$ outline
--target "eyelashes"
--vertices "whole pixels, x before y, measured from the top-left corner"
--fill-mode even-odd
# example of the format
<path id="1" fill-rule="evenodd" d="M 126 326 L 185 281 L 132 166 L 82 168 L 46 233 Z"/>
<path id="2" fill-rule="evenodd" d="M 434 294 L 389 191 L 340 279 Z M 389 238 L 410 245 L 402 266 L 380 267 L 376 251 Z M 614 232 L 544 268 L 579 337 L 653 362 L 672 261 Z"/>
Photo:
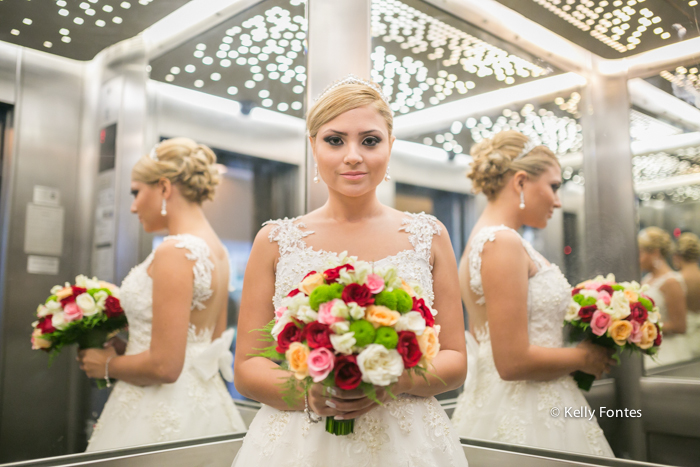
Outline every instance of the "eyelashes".
<path id="1" fill-rule="evenodd" d="M 376 146 L 382 142 L 382 139 L 376 136 L 370 136 L 365 138 L 362 142 L 364 146 L 372 147 Z M 343 144 L 343 140 L 338 136 L 328 136 L 324 138 L 325 142 L 332 146 L 340 146 Z"/>
<path id="2" fill-rule="evenodd" d="M 131 195 L 135 198 L 138 194 L 138 190 L 131 190 Z"/>

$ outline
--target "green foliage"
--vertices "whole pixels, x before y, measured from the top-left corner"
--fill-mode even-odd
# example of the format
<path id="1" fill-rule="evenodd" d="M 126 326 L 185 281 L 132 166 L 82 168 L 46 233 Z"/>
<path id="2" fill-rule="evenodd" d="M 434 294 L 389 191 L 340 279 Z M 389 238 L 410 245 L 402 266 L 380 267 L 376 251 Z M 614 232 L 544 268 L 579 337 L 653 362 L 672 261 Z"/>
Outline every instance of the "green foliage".
<path id="1" fill-rule="evenodd" d="M 56 295 L 52 295 L 48 297 L 45 303 L 46 304 L 47 304 L 51 301 L 58 301 L 58 299 Z"/>
<path id="2" fill-rule="evenodd" d="M 611 285 L 613 291 L 624 291 L 624 287 L 622 285 L 616 284 Z"/>
<path id="3" fill-rule="evenodd" d="M 107 288 L 95 288 L 87 290 L 87 294 L 88 293 L 94 297 L 94 295 L 98 292 L 102 291 L 106 293 L 110 296 L 112 295 L 112 292 Z"/>
<path id="4" fill-rule="evenodd" d="M 405 290 L 401 289 L 395 289 L 392 293 L 396 298 L 397 306 L 396 310 L 401 313 L 405 313 L 412 310 L 413 305 L 413 301 L 411 297 Z"/>
<path id="5" fill-rule="evenodd" d="M 273 319 L 262 328 L 249 331 L 252 332 L 259 332 L 260 334 L 258 341 L 268 343 L 270 345 L 260 348 L 256 348 L 252 349 L 257 353 L 248 354 L 248 356 L 257 356 L 269 359 L 273 361 L 280 362 L 285 360 L 285 355 L 276 351 L 277 343 L 271 333 L 271 331 L 275 324 L 275 320 Z"/>
<path id="6" fill-rule="evenodd" d="M 281 390 L 282 399 L 289 407 L 293 407 L 297 405 L 307 392 L 312 382 L 310 378 L 306 378 L 303 380 L 299 380 L 294 377 L 288 377 L 281 385 L 282 389 Z"/>
<path id="7" fill-rule="evenodd" d="M 103 344 L 107 341 L 109 334 L 122 329 L 127 326 L 127 319 L 124 314 L 114 318 L 109 318 L 103 313 L 98 313 L 91 316 L 87 316 L 82 319 L 71 322 L 62 330 L 42 335 L 42 338 L 49 340 L 52 344 L 50 351 L 49 364 L 51 364 L 63 347 L 74 344 L 78 344 L 81 349 L 90 348 L 101 348 Z"/>
<path id="8" fill-rule="evenodd" d="M 363 347 L 372 343 L 373 343 L 376 335 L 376 331 L 373 325 L 368 321 L 364 319 L 355 321 L 350 324 L 350 331 L 354 332 L 354 336 L 356 340 L 356 347 Z"/>
<path id="9" fill-rule="evenodd" d="M 388 291 L 384 290 L 375 296 L 375 300 L 374 304 L 378 306 L 383 306 L 392 310 L 397 310 L 397 299 L 393 292 Z"/>
<path id="10" fill-rule="evenodd" d="M 377 328 L 374 343 L 382 345 L 388 349 L 396 349 L 398 342 L 398 335 L 396 331 L 391 327 L 385 326 Z"/>
<path id="11" fill-rule="evenodd" d="M 648 312 L 652 312 L 654 307 L 653 303 L 648 299 L 640 296 L 639 301 L 645 308 Z"/>

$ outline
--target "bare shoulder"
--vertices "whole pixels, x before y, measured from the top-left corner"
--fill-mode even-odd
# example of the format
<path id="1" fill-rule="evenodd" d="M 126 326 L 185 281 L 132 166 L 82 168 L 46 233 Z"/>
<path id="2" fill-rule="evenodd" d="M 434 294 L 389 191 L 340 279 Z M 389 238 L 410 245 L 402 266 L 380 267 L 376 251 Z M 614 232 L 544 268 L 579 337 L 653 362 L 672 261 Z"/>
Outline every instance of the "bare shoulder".
<path id="1" fill-rule="evenodd" d="M 175 271 L 190 270 L 192 269 L 192 261 L 186 257 L 188 252 L 186 249 L 177 246 L 179 242 L 177 239 L 167 239 L 160 245 L 155 250 L 153 262 L 154 266 L 161 270 Z"/>
<path id="2" fill-rule="evenodd" d="M 516 232 L 509 230 L 501 230 L 493 233 L 491 237 L 484 244 L 481 254 L 482 258 L 511 258 L 514 260 L 523 259 L 527 260 L 527 253 L 524 248 L 521 237 Z"/>

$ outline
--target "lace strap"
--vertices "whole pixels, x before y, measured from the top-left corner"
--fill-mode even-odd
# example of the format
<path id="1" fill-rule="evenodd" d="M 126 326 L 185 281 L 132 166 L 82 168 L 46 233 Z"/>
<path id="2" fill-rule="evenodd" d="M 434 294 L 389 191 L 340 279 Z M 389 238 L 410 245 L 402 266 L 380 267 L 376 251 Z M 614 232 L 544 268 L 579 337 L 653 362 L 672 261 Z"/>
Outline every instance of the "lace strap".
<path id="1" fill-rule="evenodd" d="M 481 254 L 486 243 L 490 241 L 495 241 L 495 234 L 500 231 L 510 231 L 515 232 L 514 230 L 503 225 L 491 226 L 482 228 L 473 238 L 468 256 L 469 263 L 470 283 L 471 289 L 479 298 L 476 303 L 480 305 L 485 304 L 485 300 L 481 275 L 481 269 L 482 261 Z"/>
<path id="2" fill-rule="evenodd" d="M 304 238 L 314 233 L 314 231 L 303 231 L 302 228 L 307 228 L 303 222 L 296 223 L 299 217 L 290 219 L 285 217 L 284 219 L 270 220 L 263 224 L 264 227 L 269 224 L 274 226 L 269 233 L 269 237 L 270 242 L 277 242 L 279 247 L 280 256 L 284 256 L 295 249 L 302 249 L 306 248 L 306 244 Z"/>
<path id="3" fill-rule="evenodd" d="M 165 237 L 164 241 L 172 239 L 178 240 L 174 247 L 187 249 L 186 257 L 188 260 L 195 261 L 193 268 L 194 276 L 194 281 L 193 296 L 191 310 L 197 309 L 201 310 L 205 308 L 204 303 L 212 296 L 213 292 L 211 287 L 212 281 L 212 271 L 214 268 L 214 264 L 210 258 L 210 249 L 207 243 L 202 238 L 189 234 L 179 234 Z"/>
<path id="4" fill-rule="evenodd" d="M 441 228 L 437 220 L 434 216 L 422 212 L 417 214 L 405 212 L 408 217 L 402 220 L 402 226 L 399 230 L 409 233 L 409 239 L 414 249 L 419 257 L 423 258 L 426 262 L 430 261 L 432 243 L 433 235 L 441 235 Z"/>

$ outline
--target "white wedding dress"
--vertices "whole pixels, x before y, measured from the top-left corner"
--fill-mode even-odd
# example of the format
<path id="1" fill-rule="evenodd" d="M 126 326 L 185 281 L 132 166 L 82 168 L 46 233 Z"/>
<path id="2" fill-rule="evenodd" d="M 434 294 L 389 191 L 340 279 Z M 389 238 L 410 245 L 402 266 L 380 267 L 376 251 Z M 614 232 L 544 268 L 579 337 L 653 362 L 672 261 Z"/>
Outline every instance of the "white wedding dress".
<path id="1" fill-rule="evenodd" d="M 116 383 L 92 434 L 86 451 L 95 451 L 245 431 L 246 427 L 231 398 L 218 371 L 231 375 L 232 357 L 229 350 L 233 337 L 233 330 L 229 330 L 212 343 L 213 328 L 198 330 L 190 323 L 187 340 L 185 363 L 181 374 L 175 383 L 140 387 L 121 381 Z M 132 269 L 122 283 L 120 301 L 128 319 L 129 335 L 126 355 L 138 354 L 150 348 L 152 317 L 152 279 L 146 272 L 154 257 L 155 250 L 142 263 Z M 204 302 L 211 296 L 212 268 L 209 247 L 203 239 L 189 234 L 165 237 L 165 241 L 175 238 L 177 247 L 188 249 L 187 258 L 194 261 L 194 283 L 192 309 L 205 309 Z"/>
<path id="2" fill-rule="evenodd" d="M 344 436 L 336 436 L 325 431 L 325 420 L 313 425 L 302 411 L 282 411 L 263 405 L 253 421 L 233 465 L 239 467 L 327 467 L 401 466 L 406 467 L 434 467 L 467 466 L 467 461 L 455 431 L 443 409 L 434 397 L 426 398 L 400 395 L 396 401 L 389 401 L 355 420 L 354 433 Z M 280 258 L 277 265 L 274 304 L 278 308 L 283 297 L 298 284 L 307 273 L 313 270 L 320 271 L 328 258 L 337 255 L 332 252 L 318 251 L 306 246 L 303 239 L 314 232 L 302 230 L 306 225 L 297 222 L 298 218 L 270 221 L 274 226 L 268 237 L 279 244 Z M 431 305 L 433 300 L 431 266 L 429 262 L 433 234 L 439 234 L 439 227 L 434 217 L 424 214 L 406 214 L 402 229 L 408 233 L 413 248 L 375 262 L 377 266 L 390 264 L 396 266 L 401 277 L 419 283 L 427 293 Z"/>
<path id="3" fill-rule="evenodd" d="M 496 369 L 487 321 L 483 328 L 475 330 L 477 341 L 467 332 L 468 376 L 464 391 L 460 396 L 452 420 L 460 437 L 490 440 L 505 443 L 613 457 L 613 453 L 596 419 L 565 417 L 565 408 L 581 409 L 590 407 L 571 375 L 548 381 L 503 381 Z M 527 304 L 529 341 L 531 345 L 552 348 L 563 347 L 563 333 L 562 326 L 566 309 L 571 297 L 571 287 L 557 266 L 551 265 L 525 240 L 521 238 L 524 248 L 539 270 L 529 279 Z M 517 232 L 505 226 L 490 226 L 482 229 L 473 237 L 468 258 L 470 285 L 473 292 L 481 297 L 477 304 L 485 304 L 481 277 L 481 253 L 486 242 L 496 240 L 496 232 L 503 231 Z M 552 417 L 551 410 L 555 407 L 561 411 L 559 417 Z"/>
<path id="4" fill-rule="evenodd" d="M 693 358 L 690 339 L 689 338 L 690 332 L 694 332 L 693 328 L 694 323 L 689 311 L 688 312 L 687 329 L 685 334 L 667 334 L 663 335 L 662 343 L 656 355 L 652 357 L 645 356 L 644 360 L 645 368 L 650 369 L 655 367 L 688 361 Z M 653 299 L 659 310 L 660 320 L 663 323 L 669 321 L 668 310 L 665 297 L 661 289 L 668 280 L 673 278 L 678 281 L 685 292 L 686 284 L 681 274 L 675 271 L 671 271 L 655 279 L 649 274 L 643 278 L 642 283 L 649 286 L 646 295 Z"/>

